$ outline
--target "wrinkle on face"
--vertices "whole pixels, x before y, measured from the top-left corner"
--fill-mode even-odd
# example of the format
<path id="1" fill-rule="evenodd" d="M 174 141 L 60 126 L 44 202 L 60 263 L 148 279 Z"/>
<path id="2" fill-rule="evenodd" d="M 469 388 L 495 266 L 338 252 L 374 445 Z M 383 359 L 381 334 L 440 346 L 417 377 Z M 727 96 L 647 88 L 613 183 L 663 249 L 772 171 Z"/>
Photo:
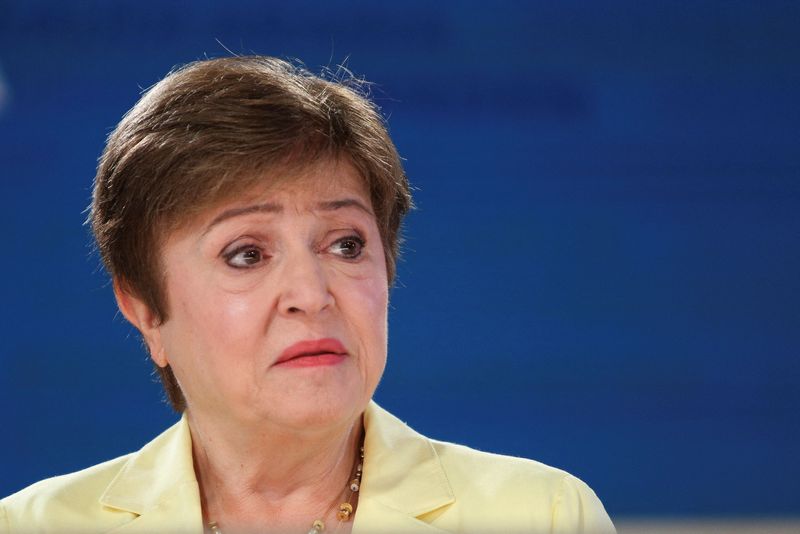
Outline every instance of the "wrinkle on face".
<path id="1" fill-rule="evenodd" d="M 349 419 L 362 412 L 377 386 L 386 361 L 388 286 L 382 241 L 363 180 L 348 162 L 331 165 L 320 164 L 291 179 L 283 179 L 278 186 L 256 189 L 238 201 L 228 202 L 201 214 L 197 222 L 171 234 L 162 248 L 168 300 L 172 305 L 171 318 L 161 327 L 166 354 L 186 397 L 189 408 L 220 418 L 226 413 L 243 421 L 261 419 L 284 425 Z M 282 369 L 271 367 L 281 351 L 296 341 L 336 336 L 352 354 L 341 364 L 329 369 Z M 236 239 L 262 246 L 271 258 L 254 268 L 239 271 L 227 264 L 219 252 Z M 350 262 L 328 250 L 329 242 L 354 231 L 365 234 L 366 246 L 361 260 Z M 302 302 L 332 303 L 319 310 L 292 314 L 282 308 L 293 301 Z"/>

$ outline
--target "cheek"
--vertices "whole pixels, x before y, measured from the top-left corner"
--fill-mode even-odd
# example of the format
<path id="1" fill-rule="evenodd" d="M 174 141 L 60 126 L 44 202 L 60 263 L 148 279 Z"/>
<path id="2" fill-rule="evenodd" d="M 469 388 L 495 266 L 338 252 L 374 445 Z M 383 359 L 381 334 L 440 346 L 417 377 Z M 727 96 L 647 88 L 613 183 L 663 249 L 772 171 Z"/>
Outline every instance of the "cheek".
<path id="1" fill-rule="evenodd" d="M 249 293 L 230 293 L 218 290 L 212 283 L 193 283 L 187 279 L 177 280 L 171 285 L 169 293 L 170 316 L 163 329 L 164 342 L 168 357 L 177 358 L 189 357 L 207 359 L 225 349 L 230 350 L 232 345 L 250 339 L 242 333 L 252 327 L 258 316 L 257 310 L 264 307 Z"/>
<path id="2" fill-rule="evenodd" d="M 388 311 L 388 289 L 385 283 L 376 283 L 374 288 L 365 296 L 364 301 L 367 302 L 370 309 L 370 317 L 372 317 L 374 322 L 377 322 L 385 325 Z"/>
<path id="3" fill-rule="evenodd" d="M 377 273 L 368 290 L 371 296 L 370 303 L 375 321 L 379 322 L 382 329 L 382 334 L 385 345 L 387 334 L 388 306 L 389 292 L 387 274 L 386 269 L 385 258 L 381 253 L 380 260 L 376 269 Z"/>
<path id="4" fill-rule="evenodd" d="M 351 309 L 357 319 L 362 339 L 369 344 L 368 350 L 371 358 L 376 364 L 386 359 L 387 327 L 388 290 L 385 278 L 378 277 L 370 280 L 353 289 L 351 294 L 355 297 L 350 299 Z"/>

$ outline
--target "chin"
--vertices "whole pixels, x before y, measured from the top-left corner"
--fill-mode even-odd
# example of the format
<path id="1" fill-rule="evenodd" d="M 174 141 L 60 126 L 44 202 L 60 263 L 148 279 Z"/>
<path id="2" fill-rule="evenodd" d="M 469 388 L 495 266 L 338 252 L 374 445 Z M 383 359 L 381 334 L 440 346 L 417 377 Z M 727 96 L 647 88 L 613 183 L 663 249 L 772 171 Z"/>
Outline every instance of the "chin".
<path id="1" fill-rule="evenodd" d="M 329 395 L 318 391 L 317 395 L 304 396 L 300 398 L 284 398 L 269 407 L 269 419 L 282 421 L 284 425 L 300 430 L 307 429 L 317 429 L 341 427 L 352 423 L 364 410 L 369 401 L 369 397 L 357 397 L 351 394 L 347 395 Z"/>

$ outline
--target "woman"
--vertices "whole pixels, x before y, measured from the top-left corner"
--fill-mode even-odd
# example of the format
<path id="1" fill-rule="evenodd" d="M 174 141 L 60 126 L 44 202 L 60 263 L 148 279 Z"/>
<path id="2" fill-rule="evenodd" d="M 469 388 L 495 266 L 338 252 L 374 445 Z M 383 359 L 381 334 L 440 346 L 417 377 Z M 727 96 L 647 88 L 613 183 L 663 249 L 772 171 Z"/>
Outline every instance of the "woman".
<path id="1" fill-rule="evenodd" d="M 91 211 L 92 227 L 122 314 L 140 331 L 174 408 L 183 414 L 182 420 L 137 452 L 73 474 L 42 481 L 0 502 L 0 531 L 183 532 L 608 532 L 614 529 L 599 500 L 585 484 L 563 472 L 532 461 L 487 454 L 422 437 L 371 401 L 386 362 L 388 289 L 394 275 L 401 219 L 411 206 L 409 188 L 396 151 L 374 106 L 349 82 L 325 80 L 278 60 L 260 57 L 239 57 L 197 62 L 172 73 L 146 93 L 110 136 L 98 169 Z"/>

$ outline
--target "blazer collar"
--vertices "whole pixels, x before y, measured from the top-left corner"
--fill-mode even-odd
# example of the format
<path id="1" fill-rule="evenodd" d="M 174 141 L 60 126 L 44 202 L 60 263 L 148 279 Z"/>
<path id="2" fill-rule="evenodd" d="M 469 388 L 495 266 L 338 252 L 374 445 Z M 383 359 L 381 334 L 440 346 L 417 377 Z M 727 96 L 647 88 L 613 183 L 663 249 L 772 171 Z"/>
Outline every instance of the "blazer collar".
<path id="1" fill-rule="evenodd" d="M 355 517 L 354 534 L 388 532 L 409 533 L 442 531 L 417 518 L 456 501 L 437 453 L 428 439 L 415 431 L 371 401 L 364 414 L 365 436 L 365 462 L 358 511 Z M 137 518 L 113 532 L 137 531 L 203 532 L 199 490 L 194 471 L 190 428 L 184 414 L 181 420 L 131 456 L 100 498 L 100 503 L 109 508 L 137 514 Z"/>
<path id="2" fill-rule="evenodd" d="M 131 456 L 100 498 L 100 503 L 109 508 L 130 512 L 137 515 L 135 520 L 114 531 L 119 532 L 131 530 L 139 532 L 152 531 L 203 532 L 202 517 L 198 486 L 194 473 L 191 434 L 185 414 L 182 419 Z"/>
<path id="3" fill-rule="evenodd" d="M 419 519 L 423 515 L 453 503 L 455 498 L 438 455 L 429 440 L 371 401 L 364 414 L 364 424 L 366 428 L 364 478 L 354 526 L 354 534 L 363 532 L 434 532 L 440 530 Z"/>

